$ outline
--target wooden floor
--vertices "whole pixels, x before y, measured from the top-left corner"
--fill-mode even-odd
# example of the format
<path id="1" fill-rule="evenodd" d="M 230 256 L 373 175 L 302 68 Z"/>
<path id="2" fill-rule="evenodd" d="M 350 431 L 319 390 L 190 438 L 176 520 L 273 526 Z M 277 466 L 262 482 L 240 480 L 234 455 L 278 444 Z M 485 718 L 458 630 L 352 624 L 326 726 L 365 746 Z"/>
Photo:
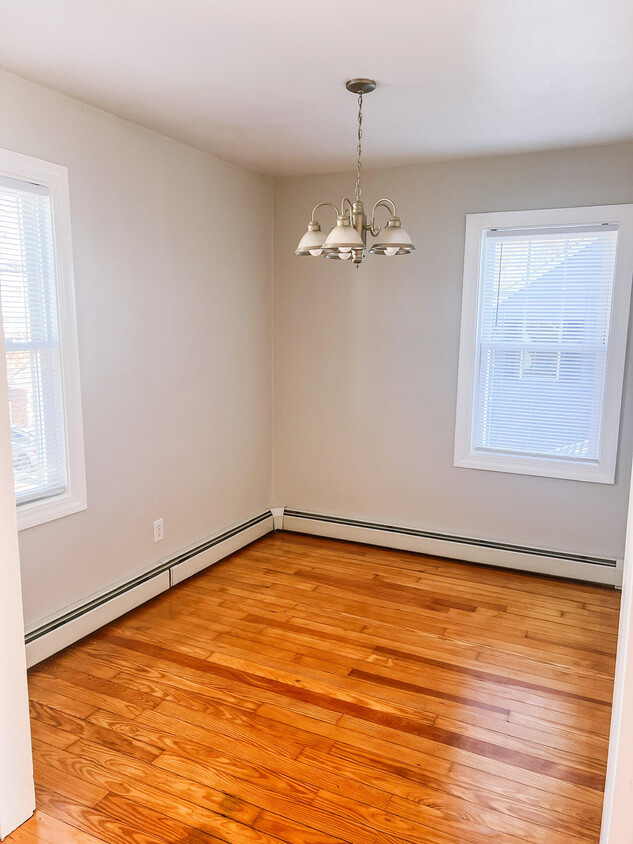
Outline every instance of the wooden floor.
<path id="1" fill-rule="evenodd" d="M 38 808 L 34 817 L 6 840 L 26 844 L 135 844 L 225 842 L 328 844 L 448 844 L 452 842 L 533 842 L 539 844 L 598 842 L 608 734 L 619 597 L 614 591 L 334 541 L 277 533 L 261 540 L 31 671 L 30 686 Z"/>

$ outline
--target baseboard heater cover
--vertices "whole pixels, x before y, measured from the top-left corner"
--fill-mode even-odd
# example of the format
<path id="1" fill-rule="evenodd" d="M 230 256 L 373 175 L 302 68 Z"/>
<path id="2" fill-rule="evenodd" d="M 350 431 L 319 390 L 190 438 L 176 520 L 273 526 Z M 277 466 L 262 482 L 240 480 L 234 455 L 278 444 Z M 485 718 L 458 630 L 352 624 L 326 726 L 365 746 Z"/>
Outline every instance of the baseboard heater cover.
<path id="1" fill-rule="evenodd" d="M 74 607 L 70 610 L 26 633 L 25 638 L 27 662 L 30 667 L 138 606 L 273 530 L 273 514 L 268 510 L 249 520 L 186 550 L 108 591 Z"/>
<path id="2" fill-rule="evenodd" d="M 615 586 L 621 585 L 622 561 L 617 559 L 560 552 L 499 542 L 444 534 L 436 532 L 336 516 L 313 513 L 285 508 L 284 513 L 284 529 L 304 533 L 378 545 L 471 562 L 517 569 L 525 571 L 583 580 Z"/>

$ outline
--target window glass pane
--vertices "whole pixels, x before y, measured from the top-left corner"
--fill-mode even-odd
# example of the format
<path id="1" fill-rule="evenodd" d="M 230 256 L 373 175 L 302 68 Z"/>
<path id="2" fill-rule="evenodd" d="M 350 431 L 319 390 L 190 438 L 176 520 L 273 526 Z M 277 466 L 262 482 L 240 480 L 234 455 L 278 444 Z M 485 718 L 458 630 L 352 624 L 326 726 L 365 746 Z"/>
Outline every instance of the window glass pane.
<path id="1" fill-rule="evenodd" d="M 600 458 L 601 428 L 617 238 L 616 226 L 521 231 L 489 232 L 484 236 L 479 298 L 478 355 L 471 450 L 597 463 Z"/>
<path id="2" fill-rule="evenodd" d="M 24 183 L 23 189 L 14 183 L 8 186 L 0 183 L 0 291 L 5 338 L 16 499 L 18 504 L 49 497 L 64 491 L 67 486 L 67 473 L 61 368 L 55 286 L 53 241 L 50 197 L 41 188 Z"/>

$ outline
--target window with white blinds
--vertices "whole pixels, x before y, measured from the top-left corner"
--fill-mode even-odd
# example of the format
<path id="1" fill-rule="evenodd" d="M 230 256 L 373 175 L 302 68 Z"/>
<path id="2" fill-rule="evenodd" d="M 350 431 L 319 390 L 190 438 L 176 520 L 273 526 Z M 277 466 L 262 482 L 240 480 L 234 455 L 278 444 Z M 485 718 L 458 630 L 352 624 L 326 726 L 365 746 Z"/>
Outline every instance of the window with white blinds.
<path id="1" fill-rule="evenodd" d="M 64 225 L 64 199 L 65 169 L 0 150 L 0 299 L 5 345 L 15 491 L 20 527 L 31 526 L 85 507 L 85 491 L 83 479 L 83 454 L 74 327 L 69 243 L 58 243 L 69 231 Z M 2 163 L 12 165 L 10 175 L 2 172 Z"/>
<path id="2" fill-rule="evenodd" d="M 618 264 L 631 250 L 621 250 L 622 228 L 630 227 L 630 205 L 607 208 L 576 209 L 496 215 L 469 215 L 464 296 L 456 449 L 456 465 L 613 483 L 614 477 L 628 310 L 628 300 L 619 288 L 630 290 L 631 265 L 620 267 L 620 282 L 618 286 Z M 615 313 L 616 303 L 626 311 Z M 516 216 L 529 220 L 522 226 Z"/>

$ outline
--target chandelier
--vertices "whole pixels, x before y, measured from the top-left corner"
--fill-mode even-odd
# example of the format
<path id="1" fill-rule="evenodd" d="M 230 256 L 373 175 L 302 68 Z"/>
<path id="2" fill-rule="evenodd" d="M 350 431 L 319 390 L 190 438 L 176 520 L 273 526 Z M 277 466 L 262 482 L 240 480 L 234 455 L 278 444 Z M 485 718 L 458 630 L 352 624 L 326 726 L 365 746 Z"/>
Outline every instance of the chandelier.
<path id="1" fill-rule="evenodd" d="M 377 239 L 369 250 L 370 254 L 390 256 L 409 254 L 416 248 L 402 225 L 394 202 L 387 198 L 379 199 L 374 205 L 368 222 L 361 195 L 362 143 L 362 113 L 363 95 L 371 92 L 377 87 L 374 80 L 363 78 L 355 78 L 346 83 L 347 90 L 358 95 L 358 131 L 356 180 L 353 203 L 347 196 L 343 198 L 340 208 L 330 202 L 319 203 L 313 209 L 307 231 L 301 239 L 295 252 L 299 256 L 323 256 L 330 259 L 348 260 L 358 268 L 364 259 L 367 247 L 367 232 Z M 336 224 L 326 237 L 315 217 L 317 209 L 330 206 L 336 213 Z M 376 213 L 379 208 L 385 208 L 391 215 L 383 229 L 376 222 Z"/>

